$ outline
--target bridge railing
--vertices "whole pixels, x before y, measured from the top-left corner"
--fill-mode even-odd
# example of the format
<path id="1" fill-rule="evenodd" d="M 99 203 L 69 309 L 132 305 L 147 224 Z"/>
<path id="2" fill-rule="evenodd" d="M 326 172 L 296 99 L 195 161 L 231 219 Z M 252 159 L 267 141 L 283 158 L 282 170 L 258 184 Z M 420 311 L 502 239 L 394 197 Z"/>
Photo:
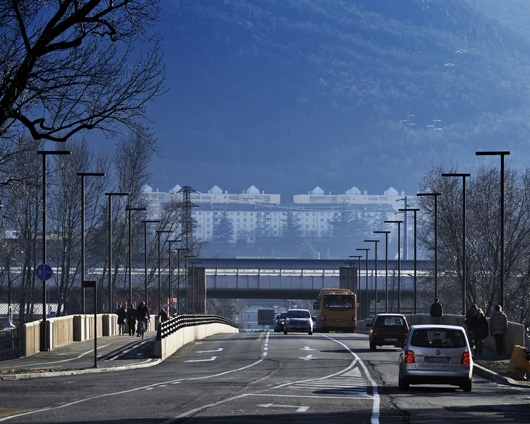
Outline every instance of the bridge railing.
<path id="1" fill-rule="evenodd" d="M 171 355 L 184 345 L 195 340 L 199 340 L 214 334 L 221 333 L 235 333 L 239 332 L 238 325 L 222 316 L 214 315 L 181 315 L 160 323 L 157 333 L 154 350 L 154 356 L 160 358 L 164 359 Z"/>

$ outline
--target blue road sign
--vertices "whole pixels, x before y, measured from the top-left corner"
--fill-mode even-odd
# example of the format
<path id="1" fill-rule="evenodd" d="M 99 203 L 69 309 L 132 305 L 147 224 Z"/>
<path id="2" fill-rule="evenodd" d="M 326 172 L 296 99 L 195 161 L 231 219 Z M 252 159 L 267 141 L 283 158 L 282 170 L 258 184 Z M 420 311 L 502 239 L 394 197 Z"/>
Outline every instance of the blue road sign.
<path id="1" fill-rule="evenodd" d="M 38 278 L 45 281 L 50 279 L 52 277 L 53 273 L 52 269 L 49 265 L 45 264 L 42 264 L 37 267 L 36 274 Z"/>

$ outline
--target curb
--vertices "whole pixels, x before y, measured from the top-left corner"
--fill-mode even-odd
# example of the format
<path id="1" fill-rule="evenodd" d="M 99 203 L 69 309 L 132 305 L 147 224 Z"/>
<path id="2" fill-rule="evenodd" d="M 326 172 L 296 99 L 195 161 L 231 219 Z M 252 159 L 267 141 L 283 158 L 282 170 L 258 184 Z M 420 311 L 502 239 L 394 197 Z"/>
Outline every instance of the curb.
<path id="1" fill-rule="evenodd" d="M 483 378 L 494 381 L 497 383 L 502 384 L 520 387 L 526 387 L 526 388 L 530 387 L 529 385 L 499 374 L 484 367 L 475 363 L 473 366 L 473 373 Z"/>
<path id="2" fill-rule="evenodd" d="M 51 377 L 64 376 L 88 374 L 97 373 L 108 372 L 123 371 L 127 370 L 152 367 L 160 364 L 162 360 L 157 358 L 156 360 L 145 363 L 118 366 L 114 367 L 90 368 L 76 369 L 67 370 L 63 371 L 41 372 L 14 374 L 9 374 L 0 376 L 0 380 L 5 381 L 14 381 L 18 380 Z"/>

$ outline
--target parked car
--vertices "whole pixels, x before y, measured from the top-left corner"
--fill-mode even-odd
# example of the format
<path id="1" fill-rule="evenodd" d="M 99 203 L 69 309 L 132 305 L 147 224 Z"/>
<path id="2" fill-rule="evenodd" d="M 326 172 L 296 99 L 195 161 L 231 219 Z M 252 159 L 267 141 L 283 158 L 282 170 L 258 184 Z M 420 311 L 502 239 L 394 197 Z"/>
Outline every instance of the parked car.
<path id="1" fill-rule="evenodd" d="M 289 309 L 286 314 L 284 328 L 284 334 L 287 334 L 289 331 L 294 332 L 307 332 L 310 336 L 313 331 L 313 321 L 309 310 L 305 309 Z"/>
<path id="2" fill-rule="evenodd" d="M 405 316 L 400 314 L 393 314 L 386 313 L 382 314 L 378 314 L 373 320 L 369 332 L 369 344 L 371 350 L 376 350 L 376 346 L 390 345 L 398 347 L 402 347 L 409 331 L 409 326 Z"/>
<path id="3" fill-rule="evenodd" d="M 275 317 L 274 330 L 276 332 L 280 332 L 284 330 L 284 327 L 286 314 L 285 312 L 279 314 Z"/>
<path id="4" fill-rule="evenodd" d="M 470 345 L 464 328 L 457 326 L 431 325 L 416 325 L 411 327 L 400 356 L 398 384 L 401 389 L 408 389 L 410 384 L 449 384 L 458 386 L 468 393 L 472 390 L 472 379 L 473 363 Z"/>

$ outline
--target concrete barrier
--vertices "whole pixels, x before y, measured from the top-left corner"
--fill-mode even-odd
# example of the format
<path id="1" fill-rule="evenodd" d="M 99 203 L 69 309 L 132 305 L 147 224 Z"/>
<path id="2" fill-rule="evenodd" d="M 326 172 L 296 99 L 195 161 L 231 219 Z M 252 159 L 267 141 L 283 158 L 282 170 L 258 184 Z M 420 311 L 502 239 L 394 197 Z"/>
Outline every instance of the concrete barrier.
<path id="1" fill-rule="evenodd" d="M 508 332 L 504 338 L 505 351 L 511 355 L 516 345 L 525 346 L 525 330 L 523 324 L 508 322 Z M 431 324 L 431 317 L 427 314 L 419 314 L 415 315 L 409 314 L 405 314 L 409 325 Z M 444 315 L 442 318 L 442 324 L 461 326 L 465 328 L 464 322 L 464 316 L 460 315 Z M 369 324 L 372 322 L 373 318 L 368 318 L 363 320 L 358 321 L 357 331 L 362 332 L 367 332 L 369 329 Z M 496 349 L 495 338 L 490 334 L 484 341 L 484 345 L 494 350 Z M 489 325 L 489 317 L 487 319 Z"/>
<path id="2" fill-rule="evenodd" d="M 218 333 L 239 333 L 238 329 L 226 324 L 216 323 L 208 324 L 185 327 L 164 338 L 155 341 L 154 356 L 163 360 L 175 353 L 179 348 L 190 342 L 202 339 Z"/>

